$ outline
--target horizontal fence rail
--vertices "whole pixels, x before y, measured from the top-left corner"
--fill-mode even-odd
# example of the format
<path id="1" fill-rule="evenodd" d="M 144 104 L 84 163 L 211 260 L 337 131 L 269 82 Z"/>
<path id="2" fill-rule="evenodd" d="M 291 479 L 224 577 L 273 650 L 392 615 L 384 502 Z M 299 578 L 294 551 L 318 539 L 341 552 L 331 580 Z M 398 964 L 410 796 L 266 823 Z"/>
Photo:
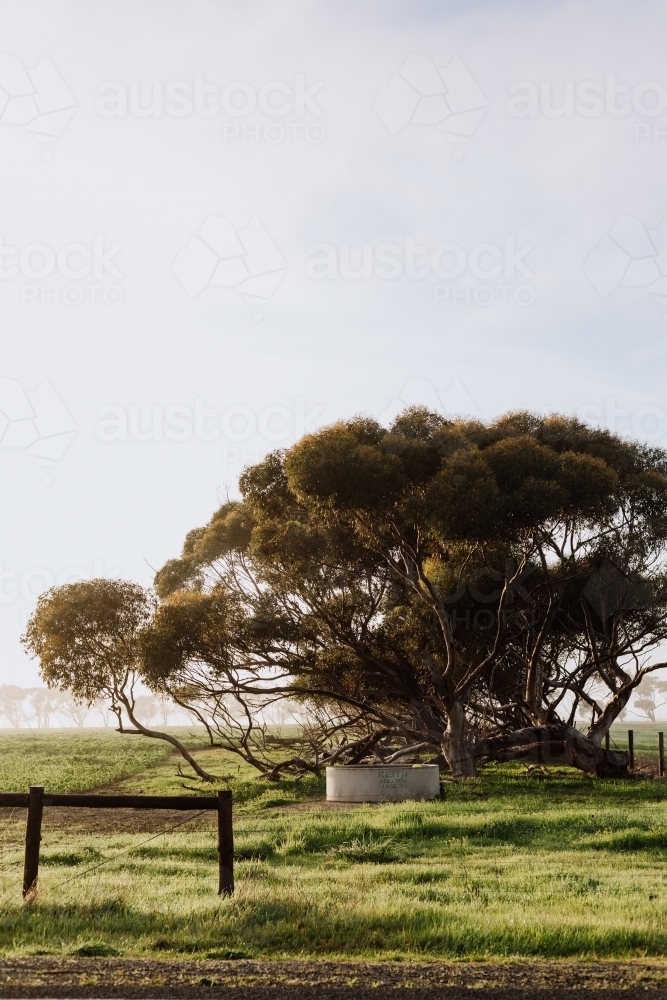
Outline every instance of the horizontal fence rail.
<path id="1" fill-rule="evenodd" d="M 54 806 L 92 808 L 129 808 L 138 809 L 211 810 L 217 810 L 219 806 L 218 796 L 167 796 L 92 794 L 57 794 L 43 793 L 42 800 L 43 806 Z M 29 803 L 29 794 L 19 793 L 0 793 L 0 807 L 27 807 Z M 221 795 L 231 796 L 231 792 L 222 792 Z"/>
<path id="2" fill-rule="evenodd" d="M 0 807 L 27 808 L 27 816 L 23 887 L 23 897 L 36 891 L 38 876 L 43 808 L 47 806 L 89 808 L 196 811 L 215 810 L 217 814 L 219 884 L 217 893 L 230 896 L 234 890 L 233 859 L 232 791 L 220 791 L 214 796 L 170 796 L 91 794 L 45 794 L 42 786 L 31 786 L 28 794 L 18 793 L 0 793 Z"/>

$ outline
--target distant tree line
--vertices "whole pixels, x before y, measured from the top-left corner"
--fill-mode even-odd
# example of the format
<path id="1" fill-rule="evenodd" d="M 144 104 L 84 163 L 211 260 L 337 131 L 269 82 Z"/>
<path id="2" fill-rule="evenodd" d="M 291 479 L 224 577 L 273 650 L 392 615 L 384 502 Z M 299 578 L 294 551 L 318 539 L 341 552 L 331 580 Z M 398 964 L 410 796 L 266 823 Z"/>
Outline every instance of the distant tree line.
<path id="1" fill-rule="evenodd" d="M 18 729 L 24 727 L 42 729 L 57 728 L 63 725 L 77 727 L 100 725 L 107 727 L 115 721 L 109 700 L 99 699 L 89 704 L 75 699 L 70 692 L 41 686 L 25 688 L 17 685 L 0 685 L 0 719 L 9 727 Z M 166 727 L 174 715 L 174 705 L 166 698 L 146 694 L 137 696 L 137 711 L 140 718 L 149 724 L 155 721 Z"/>

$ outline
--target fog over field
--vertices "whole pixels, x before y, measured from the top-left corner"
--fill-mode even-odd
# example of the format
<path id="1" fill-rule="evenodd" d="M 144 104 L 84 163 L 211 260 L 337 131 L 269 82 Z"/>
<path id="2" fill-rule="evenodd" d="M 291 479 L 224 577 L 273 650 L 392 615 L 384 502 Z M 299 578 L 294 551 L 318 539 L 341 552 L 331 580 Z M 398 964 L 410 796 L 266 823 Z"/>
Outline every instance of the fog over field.
<path id="1" fill-rule="evenodd" d="M 98 4 L 25 0 L 0 7 L 0 305 L 4 346 L 0 368 L 0 683 L 36 687 L 41 680 L 18 641 L 37 594 L 48 586 L 88 576 L 120 576 L 150 585 L 154 570 L 179 552 L 185 532 L 206 521 L 249 463 L 327 423 L 362 411 L 387 422 L 406 405 L 422 403 L 445 414 L 471 414 L 486 419 L 511 409 L 560 411 L 661 447 L 667 446 L 667 187 L 667 70 L 663 54 L 667 9 L 659 2 L 364 2 L 154 2 Z"/>

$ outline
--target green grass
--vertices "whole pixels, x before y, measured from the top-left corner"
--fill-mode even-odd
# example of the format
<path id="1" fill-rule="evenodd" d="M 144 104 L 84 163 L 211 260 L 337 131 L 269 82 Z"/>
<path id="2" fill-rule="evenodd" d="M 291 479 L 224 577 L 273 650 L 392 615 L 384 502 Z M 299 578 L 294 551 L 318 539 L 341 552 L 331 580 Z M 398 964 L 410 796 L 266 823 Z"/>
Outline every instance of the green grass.
<path id="1" fill-rule="evenodd" d="M 86 791 L 141 772 L 173 751 L 167 742 L 140 738 L 106 730 L 68 730 L 50 731 L 0 731 L 0 791 L 11 792 L 26 791 L 30 784 L 41 784 L 49 792 Z"/>
<path id="2" fill-rule="evenodd" d="M 634 748 L 635 756 L 640 762 L 649 763 L 655 763 L 658 758 L 658 731 L 667 732 L 667 723 L 627 722 L 613 727 L 611 734 L 610 745 L 612 749 L 628 751 L 628 730 L 634 730 Z"/>
<path id="3" fill-rule="evenodd" d="M 36 900 L 26 907 L 19 901 L 24 815 L 0 810 L 0 873 L 0 952 L 7 954 L 116 954 L 130 956 L 377 958 L 619 958 L 667 956 L 667 781 L 598 781 L 566 768 L 552 768 L 546 776 L 527 776 L 522 765 L 488 766 L 479 778 L 462 782 L 444 781 L 444 799 L 432 802 L 326 808 L 322 783 L 313 778 L 267 785 L 231 756 L 210 750 L 197 755 L 205 767 L 224 777 L 235 796 L 236 893 L 232 899 L 218 898 L 214 820 L 210 813 L 168 834 L 158 832 L 186 816 L 119 812 L 84 814 L 74 810 L 45 809 L 39 890 Z M 109 748 L 105 787 L 177 793 L 206 787 L 178 774 L 174 756 L 121 767 L 126 744 L 132 741 L 132 754 L 154 750 L 152 743 L 131 737 L 114 758 Z M 49 787 L 92 787 L 73 775 L 67 740 L 77 738 L 80 758 L 103 770 L 101 739 L 123 741 L 119 734 L 52 734 L 50 779 L 30 774 Z M 9 744 L 24 737 L 10 734 L 2 739 Z"/>

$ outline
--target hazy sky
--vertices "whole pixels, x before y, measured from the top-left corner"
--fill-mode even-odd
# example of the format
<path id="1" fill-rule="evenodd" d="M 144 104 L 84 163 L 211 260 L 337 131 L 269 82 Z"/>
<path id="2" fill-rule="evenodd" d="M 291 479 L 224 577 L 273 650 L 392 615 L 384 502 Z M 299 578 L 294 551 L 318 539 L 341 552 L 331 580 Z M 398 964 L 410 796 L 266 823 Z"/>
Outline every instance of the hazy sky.
<path id="1" fill-rule="evenodd" d="M 664 53 L 667 7 L 661 2 L 325 2 L 21 2 L 0 5 L 0 301 L 3 349 L 0 370 L 0 471 L 2 483 L 0 626 L 0 682 L 36 683 L 37 672 L 17 640 L 41 588 L 85 575 L 111 574 L 149 583 L 154 569 L 179 552 L 185 531 L 206 521 L 246 464 L 321 424 L 361 411 L 386 419 L 411 401 L 489 417 L 511 408 L 566 411 L 654 443 L 666 445 L 667 257 L 667 76 Z"/>

